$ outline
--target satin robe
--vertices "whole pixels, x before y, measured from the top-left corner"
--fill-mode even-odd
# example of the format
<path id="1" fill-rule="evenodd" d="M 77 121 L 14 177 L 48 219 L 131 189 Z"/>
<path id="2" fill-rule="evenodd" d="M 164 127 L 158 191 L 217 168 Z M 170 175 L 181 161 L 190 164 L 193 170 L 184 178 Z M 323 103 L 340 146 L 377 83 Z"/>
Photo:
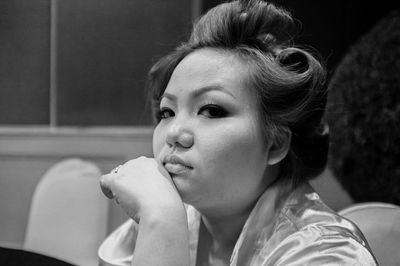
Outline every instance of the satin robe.
<path id="1" fill-rule="evenodd" d="M 291 191 L 284 185 L 276 185 L 266 190 L 259 199 L 249 216 L 235 245 L 230 262 L 230 266 L 259 266 L 280 265 L 284 266 L 301 265 L 352 265 L 369 266 L 378 265 L 363 235 L 354 223 L 340 216 L 325 205 L 321 200 L 318 194 L 308 184 L 304 184 Z M 107 237 L 99 249 L 100 265 L 110 265 L 117 266 L 130 265 L 134 254 L 135 242 L 137 234 L 137 224 L 132 220 L 128 220 Z M 190 266 L 195 266 L 201 214 L 188 204 L 187 210 L 189 234 L 190 256 Z"/>

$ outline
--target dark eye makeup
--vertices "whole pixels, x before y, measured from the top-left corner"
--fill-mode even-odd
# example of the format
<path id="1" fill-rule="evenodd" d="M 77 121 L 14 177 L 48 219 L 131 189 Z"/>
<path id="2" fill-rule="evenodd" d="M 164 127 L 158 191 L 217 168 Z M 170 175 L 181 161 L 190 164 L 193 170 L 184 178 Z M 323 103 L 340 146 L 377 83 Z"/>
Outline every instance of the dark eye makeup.
<path id="1" fill-rule="evenodd" d="M 198 113 L 205 116 L 209 118 L 220 118 L 225 117 L 229 114 L 228 113 L 225 108 L 222 107 L 218 105 L 212 104 L 207 104 L 203 106 L 202 106 L 199 111 Z"/>
<path id="2" fill-rule="evenodd" d="M 228 115 L 228 111 L 224 108 L 218 105 L 214 104 L 206 104 L 199 108 L 198 115 L 206 116 L 205 117 L 214 119 L 217 118 L 222 118 L 227 116 Z M 175 116 L 174 112 L 171 108 L 165 107 L 161 108 L 160 108 L 157 114 L 160 120 L 169 118 Z"/>
<path id="3" fill-rule="evenodd" d="M 163 107 L 165 108 L 160 108 L 160 110 L 158 112 L 158 117 L 161 119 L 166 119 L 174 116 L 175 115 L 173 111 L 169 108 Z"/>

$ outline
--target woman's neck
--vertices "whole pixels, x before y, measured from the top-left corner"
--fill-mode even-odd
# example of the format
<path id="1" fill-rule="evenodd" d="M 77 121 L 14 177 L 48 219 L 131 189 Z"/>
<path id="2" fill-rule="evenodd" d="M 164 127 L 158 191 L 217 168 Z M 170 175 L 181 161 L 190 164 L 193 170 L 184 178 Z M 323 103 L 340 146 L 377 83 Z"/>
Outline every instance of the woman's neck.
<path id="1" fill-rule="evenodd" d="M 212 217 L 202 215 L 199 233 L 199 242 L 196 265 L 211 265 L 216 266 L 229 265 L 231 256 L 235 245 L 249 214 L 244 213 L 241 215 L 235 215 L 222 217 L 218 216 L 218 220 Z"/>
<path id="2" fill-rule="evenodd" d="M 211 218 L 202 217 L 202 220 L 205 227 L 210 235 L 212 239 L 213 244 L 220 247 L 233 248 L 239 236 L 245 222 L 248 216 L 243 216 L 239 217 L 234 217 L 221 220 L 214 220 Z"/>
<path id="3" fill-rule="evenodd" d="M 232 251 L 237 241 L 245 223 L 254 207 L 258 201 L 259 197 L 267 190 L 269 186 L 271 186 L 276 182 L 261 184 L 259 191 L 255 192 L 256 196 L 252 200 L 247 202 L 243 201 L 239 203 L 229 206 L 210 206 L 202 208 L 197 208 L 201 215 L 204 226 L 211 238 L 213 247 L 225 249 L 229 249 Z M 270 167 L 267 174 L 270 176 L 277 176 L 279 172 L 279 167 Z M 263 180 L 272 180 L 266 178 Z"/>
<path id="4" fill-rule="evenodd" d="M 256 202 L 252 203 L 252 204 L 234 212 L 224 212 L 223 214 L 219 213 L 215 215 L 202 213 L 202 222 L 206 230 L 209 234 L 211 242 L 212 247 L 223 252 L 228 250 L 232 251 L 236 243 L 244 225 L 252 210 Z"/>

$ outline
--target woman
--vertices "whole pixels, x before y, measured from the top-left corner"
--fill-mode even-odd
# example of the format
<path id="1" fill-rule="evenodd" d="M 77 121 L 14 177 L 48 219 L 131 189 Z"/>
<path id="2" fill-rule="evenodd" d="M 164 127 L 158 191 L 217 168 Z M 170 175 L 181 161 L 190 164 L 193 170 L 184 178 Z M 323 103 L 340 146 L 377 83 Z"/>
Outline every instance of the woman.
<path id="1" fill-rule="evenodd" d="M 132 219 L 113 232 L 100 247 L 99 255 L 104 265 L 323 265 L 327 264 L 375 265 L 375 261 L 364 238 L 355 225 L 337 215 L 322 203 L 306 181 L 318 174 L 325 166 L 328 143 L 328 135 L 324 134 L 321 122 L 326 100 L 324 82 L 325 72 L 318 60 L 309 52 L 292 46 L 289 32 L 294 22 L 287 12 L 263 1 L 251 0 L 221 4 L 205 14 L 195 26 L 189 40 L 154 65 L 149 74 L 149 81 L 157 124 L 153 137 L 154 158 L 142 157 L 129 161 L 101 179 L 101 186 L 107 196 L 115 199 Z"/>

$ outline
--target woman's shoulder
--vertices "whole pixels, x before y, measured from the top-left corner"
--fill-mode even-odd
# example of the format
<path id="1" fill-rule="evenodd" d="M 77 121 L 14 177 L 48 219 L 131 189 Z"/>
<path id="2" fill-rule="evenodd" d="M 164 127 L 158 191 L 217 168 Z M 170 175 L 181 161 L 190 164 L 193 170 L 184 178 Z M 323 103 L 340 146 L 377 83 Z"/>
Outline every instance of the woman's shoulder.
<path id="1" fill-rule="evenodd" d="M 377 265 L 376 260 L 365 243 L 361 242 L 350 232 L 341 228 L 327 228 L 323 226 L 315 225 L 310 225 L 290 234 L 280 242 L 268 256 L 268 263 L 262 265 L 349 265 L 372 266 Z"/>
<path id="2" fill-rule="evenodd" d="M 351 228 L 353 225 L 344 220 L 336 223 L 311 223 L 299 228 L 295 228 L 283 238 L 280 241 L 269 256 L 269 263 L 265 265 L 361 265 L 359 266 L 377 265 L 376 260 L 372 254 L 367 243 L 361 233 Z"/>
<path id="3" fill-rule="evenodd" d="M 279 216 L 274 234 L 280 240 L 274 250 L 272 260 L 276 259 L 277 265 L 291 265 L 292 261 L 296 261 L 297 265 L 304 265 L 298 261 L 303 261 L 308 265 L 325 265 L 329 264 L 344 265 L 377 265 L 375 259 L 370 251 L 369 246 L 361 231 L 353 222 L 339 215 L 323 203 L 318 194 L 311 190 L 307 190 L 294 195 L 282 209 Z"/>
<path id="4" fill-rule="evenodd" d="M 306 183 L 288 194 L 276 193 L 272 190 L 262 197 L 251 215 L 236 249 L 235 261 L 241 265 L 244 261 L 249 265 L 367 265 L 377 265 L 375 260 L 363 235 L 355 224 L 339 215 L 324 204 L 317 193 Z"/>

